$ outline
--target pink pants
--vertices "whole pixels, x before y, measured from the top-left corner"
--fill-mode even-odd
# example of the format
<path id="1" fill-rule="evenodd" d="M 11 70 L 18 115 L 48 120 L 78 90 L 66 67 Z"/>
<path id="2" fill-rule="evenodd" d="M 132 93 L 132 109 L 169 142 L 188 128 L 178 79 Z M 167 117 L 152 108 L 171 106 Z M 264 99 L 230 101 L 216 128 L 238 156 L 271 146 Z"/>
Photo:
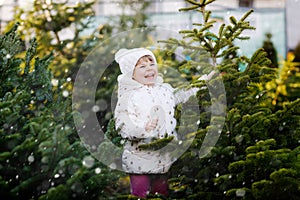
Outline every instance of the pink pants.
<path id="1" fill-rule="evenodd" d="M 148 193 L 149 194 L 157 194 L 164 195 L 166 198 L 168 195 L 168 180 L 167 176 L 163 174 L 161 175 L 154 175 L 146 174 L 148 175 L 140 174 L 130 174 L 130 176 L 131 194 L 140 197 L 146 197 Z"/>

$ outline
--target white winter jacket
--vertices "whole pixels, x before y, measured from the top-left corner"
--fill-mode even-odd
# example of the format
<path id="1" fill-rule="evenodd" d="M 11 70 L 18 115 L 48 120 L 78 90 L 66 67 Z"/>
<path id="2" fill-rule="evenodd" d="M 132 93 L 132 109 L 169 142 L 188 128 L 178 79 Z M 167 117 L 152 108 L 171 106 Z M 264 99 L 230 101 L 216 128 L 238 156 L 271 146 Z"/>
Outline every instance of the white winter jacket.
<path id="1" fill-rule="evenodd" d="M 177 139 L 177 134 L 175 130 L 176 124 L 176 120 L 174 117 L 174 112 L 175 106 L 179 103 L 187 101 L 190 96 L 195 94 L 198 89 L 194 88 L 188 90 L 184 90 L 174 93 L 174 89 L 168 84 L 163 82 L 162 78 L 158 76 L 155 86 L 147 86 L 143 85 L 129 77 L 122 74 L 118 78 L 118 100 L 114 114 L 116 122 L 116 128 L 120 129 L 120 133 L 123 138 L 126 139 L 122 156 L 122 166 L 124 171 L 128 173 L 141 174 L 158 174 L 167 172 L 173 162 L 168 153 L 157 150 L 155 151 L 138 149 L 138 146 L 146 143 L 153 138 L 162 138 L 166 136 L 173 136 Z M 155 118 L 158 118 L 158 124 L 155 130 L 148 132 L 145 130 L 145 126 L 148 121 Z"/>

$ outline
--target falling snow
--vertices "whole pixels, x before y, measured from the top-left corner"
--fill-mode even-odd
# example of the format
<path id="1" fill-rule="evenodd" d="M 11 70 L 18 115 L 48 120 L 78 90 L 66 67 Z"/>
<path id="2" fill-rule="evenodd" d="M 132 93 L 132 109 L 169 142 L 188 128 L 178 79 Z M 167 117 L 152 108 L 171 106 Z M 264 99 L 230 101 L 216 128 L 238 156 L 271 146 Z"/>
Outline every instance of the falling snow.
<path id="1" fill-rule="evenodd" d="M 236 196 L 239 197 L 244 197 L 246 193 L 247 192 L 243 189 L 237 189 L 236 192 Z"/>
<path id="2" fill-rule="evenodd" d="M 33 155 L 29 155 L 31 156 L 28 156 L 28 160 L 30 163 L 34 162 L 35 159 Z"/>
<path id="3" fill-rule="evenodd" d="M 94 158 L 90 156 L 86 156 L 86 158 L 85 156 L 82 162 L 82 163 L 85 167 L 89 168 L 93 167 L 95 160 Z"/>
<path id="4" fill-rule="evenodd" d="M 68 97 L 69 96 L 69 92 L 66 90 L 64 90 L 62 94 L 64 97 Z"/>

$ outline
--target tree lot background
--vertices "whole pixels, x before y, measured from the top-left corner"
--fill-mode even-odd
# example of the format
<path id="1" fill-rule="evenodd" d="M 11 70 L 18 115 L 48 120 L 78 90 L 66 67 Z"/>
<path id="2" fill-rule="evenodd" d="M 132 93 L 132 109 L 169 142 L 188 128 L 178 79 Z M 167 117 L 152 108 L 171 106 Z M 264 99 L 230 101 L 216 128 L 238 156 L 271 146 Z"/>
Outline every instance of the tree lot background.
<path id="1" fill-rule="evenodd" d="M 84 146 L 78 135 L 74 124 L 71 98 L 73 84 L 80 65 L 95 46 L 104 41 L 101 52 L 111 51 L 109 38 L 115 33 L 138 28 L 147 27 L 147 17 L 143 11 L 149 5 L 143 1 L 135 4 L 125 0 L 123 6 L 134 11 L 135 15 L 121 15 L 117 21 L 99 25 L 92 34 L 85 36 L 81 33 L 92 24 L 94 1 L 72 5 L 57 3 L 46 4 L 44 0 L 37 0 L 31 12 L 16 8 L 16 17 L 1 35 L 0 42 L 0 74 L 1 78 L 0 95 L 0 138 L 0 195 L 1 199 L 136 199 L 129 195 L 129 183 L 126 174 L 112 169 L 98 162 Z M 163 42 L 173 48 L 155 52 L 159 61 L 175 69 L 194 86 L 201 87 L 204 83 L 197 81 L 198 77 L 216 67 L 221 73 L 215 80 L 221 79 L 225 85 L 227 106 L 225 122 L 218 142 L 209 155 L 203 158 L 199 158 L 199 151 L 205 135 L 213 127 L 209 126 L 210 112 L 208 108 L 212 100 L 207 90 L 200 91 L 197 95 L 201 112 L 199 118 L 201 122 L 196 133 L 189 133 L 196 136 L 191 146 L 172 167 L 170 173 L 170 199 L 266 199 L 297 199 L 300 195 L 300 162 L 299 151 L 300 133 L 299 66 L 292 56 L 285 61 L 281 60 L 277 64 L 274 60 L 274 51 L 270 38 L 249 58 L 238 54 L 234 41 L 248 39 L 241 33 L 245 30 L 256 31 L 247 20 L 250 10 L 240 20 L 232 16 L 229 24 L 225 24 L 215 33 L 210 31 L 215 24 L 206 6 L 214 1 L 207 0 L 199 2 L 188 0 L 187 8 L 183 8 L 180 12 L 190 12 L 198 10 L 201 21 L 196 21 L 193 30 L 181 30 L 182 39 L 170 39 Z M 111 63 L 99 81 L 99 85 L 96 95 L 96 102 L 106 102 L 108 109 L 96 110 L 99 121 L 106 134 L 115 144 L 119 144 L 119 137 L 114 129 L 110 102 L 119 72 L 116 63 Z M 197 51 L 184 61 L 179 61 L 173 52 L 178 46 L 188 52 Z M 61 39 L 59 32 L 71 26 L 74 33 L 73 39 Z M 146 35 L 138 39 L 143 45 L 152 39 Z M 210 64 L 206 64 L 200 58 L 210 59 Z M 149 199 L 164 198 L 159 196 L 149 196 Z M 177 110 L 178 116 L 181 111 L 178 106 Z M 239 70 L 241 66 L 245 67 L 244 71 Z"/>

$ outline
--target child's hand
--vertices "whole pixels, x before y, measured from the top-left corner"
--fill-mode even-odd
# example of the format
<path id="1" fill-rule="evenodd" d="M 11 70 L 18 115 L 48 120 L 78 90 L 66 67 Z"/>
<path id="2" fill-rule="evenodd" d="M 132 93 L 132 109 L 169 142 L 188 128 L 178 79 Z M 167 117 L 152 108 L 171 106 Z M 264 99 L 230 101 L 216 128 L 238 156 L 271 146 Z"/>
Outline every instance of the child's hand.
<path id="1" fill-rule="evenodd" d="M 158 123 L 158 118 L 154 119 L 152 119 L 147 122 L 145 128 L 146 131 L 149 132 L 155 129 Z"/>
<path id="2" fill-rule="evenodd" d="M 213 76 L 216 72 L 215 71 L 211 71 L 208 75 L 206 74 L 202 75 L 198 80 L 200 80 L 209 81 Z"/>

